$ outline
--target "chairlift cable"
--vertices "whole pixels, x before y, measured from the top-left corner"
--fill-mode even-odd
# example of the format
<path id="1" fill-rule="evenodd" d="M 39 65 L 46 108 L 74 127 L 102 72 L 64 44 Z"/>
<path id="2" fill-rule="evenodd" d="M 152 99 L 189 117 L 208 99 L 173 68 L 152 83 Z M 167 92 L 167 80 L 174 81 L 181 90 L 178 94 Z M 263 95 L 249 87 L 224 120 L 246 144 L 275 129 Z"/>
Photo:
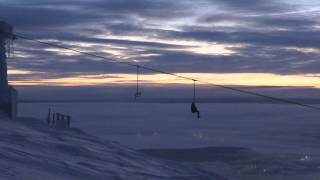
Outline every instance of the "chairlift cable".
<path id="1" fill-rule="evenodd" d="M 194 85 L 193 88 L 193 101 L 195 104 L 196 100 L 196 80 L 192 81 L 194 82 L 193 85 Z"/>
<path id="2" fill-rule="evenodd" d="M 140 96 L 141 98 L 141 92 L 139 90 L 139 81 L 140 67 L 139 65 L 136 65 L 136 74 L 137 72 L 136 77 L 136 88 L 135 99 L 139 98 Z"/>
<path id="3" fill-rule="evenodd" d="M 137 64 L 137 73 L 136 86 L 136 91 L 139 92 L 139 67 Z"/>
<path id="4" fill-rule="evenodd" d="M 154 72 L 174 76 L 179 78 L 193 81 L 197 81 L 201 83 L 211 85 L 209 86 L 217 87 L 234 91 L 241 93 L 259 97 L 283 103 L 296 105 L 299 106 L 308 108 L 316 110 L 320 110 L 320 107 L 315 106 L 302 103 L 294 101 L 276 97 L 266 95 L 259 93 L 254 92 L 224 85 L 216 84 L 202 80 L 200 80 L 189 77 L 179 75 L 154 68 L 149 67 L 145 66 L 139 65 L 139 69 L 140 68 Z M 91 53 L 85 52 L 75 49 L 66 47 L 62 45 L 58 45 L 53 43 L 46 42 L 32 38 L 17 34 L 10 34 L 18 38 L 27 40 L 54 47 L 67 50 L 81 54 L 98 58 L 114 63 L 123 64 L 130 66 L 137 66 L 137 64 L 121 61 L 116 60 L 107 58 L 103 56 L 98 55 Z M 0 33 L 4 34 L 8 34 L 7 32 L 1 32 L 0 30 Z"/>

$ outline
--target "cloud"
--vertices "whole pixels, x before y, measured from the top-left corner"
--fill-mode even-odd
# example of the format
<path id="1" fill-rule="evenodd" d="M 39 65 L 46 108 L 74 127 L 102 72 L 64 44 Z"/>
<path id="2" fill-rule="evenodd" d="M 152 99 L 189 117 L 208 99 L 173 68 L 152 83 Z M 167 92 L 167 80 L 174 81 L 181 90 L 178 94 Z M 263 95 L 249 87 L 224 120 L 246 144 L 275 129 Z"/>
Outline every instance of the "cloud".
<path id="1" fill-rule="evenodd" d="M 83 23 L 87 23 L 94 20 L 98 16 L 91 14 L 84 14 L 80 12 L 74 11 L 68 11 L 59 9 L 43 8 L 33 7 L 11 6 L 0 6 L 0 17 L 2 17 L 2 20 L 9 22 L 19 28 L 24 29 L 31 29 L 36 30 L 36 28 L 57 28 L 63 26 L 70 26 L 76 24 Z"/>
<path id="2" fill-rule="evenodd" d="M 242 15 L 223 13 L 216 13 L 218 14 L 207 15 L 198 19 L 199 23 L 215 24 L 220 23 L 235 23 L 239 25 L 247 26 L 249 25 L 251 29 L 263 28 L 270 29 L 275 28 L 275 29 L 279 28 L 295 30 L 302 29 L 311 29 L 319 23 L 317 21 L 310 17 L 305 17 L 288 15 L 278 16 L 254 16 Z"/>
<path id="3" fill-rule="evenodd" d="M 46 41 L 104 56 L 111 59 L 120 59 L 135 62 L 173 72 L 268 72 L 281 74 L 296 73 L 319 73 L 318 67 L 319 63 L 320 32 L 318 28 L 319 24 L 317 20 L 307 14 L 299 15 L 289 15 L 285 13 L 301 8 L 296 5 L 275 1 L 253 0 L 201 0 L 197 1 L 141 0 L 94 0 L 90 1 L 78 0 L 63 1 L 59 0 L 17 0 L 8 2 L 0 1 L 0 18 L 15 25 L 18 32 Z M 50 50 L 44 46 L 17 40 L 16 52 L 25 55 L 8 62 L 14 68 L 39 72 L 47 72 L 47 76 L 41 73 L 36 76 L 57 77 L 65 77 L 77 74 L 96 74 L 108 72 L 114 72 L 135 73 L 133 69 L 82 55 L 71 55 L 64 51 L 58 52 Z M 198 54 L 189 50 L 191 47 L 198 47 L 200 42 L 209 44 L 230 45 L 235 53 L 226 55 Z M 310 47 L 313 51 L 303 50 Z"/>
<path id="4" fill-rule="evenodd" d="M 171 32 L 167 38 L 185 39 L 202 41 L 217 42 L 225 43 L 246 44 L 250 44 L 272 46 L 297 47 L 310 48 L 316 48 L 320 47 L 320 31 L 315 30 L 311 30 L 303 31 L 305 30 L 298 31 L 300 30 L 278 31 L 256 31 L 244 30 L 228 32 L 229 31 L 222 31 L 192 30 L 186 29 L 186 31 L 182 32 L 181 31 Z"/>
<path id="5" fill-rule="evenodd" d="M 69 11 L 78 11 L 80 15 L 80 13 L 84 13 L 84 15 L 94 14 L 105 17 L 112 17 L 113 15 L 118 18 L 122 15 L 127 17 L 134 16 L 163 19 L 166 18 L 173 18 L 179 16 L 185 15 L 186 8 L 184 8 L 184 3 L 175 2 L 167 0 L 93 0 L 89 1 L 83 0 L 73 0 L 69 1 L 53 0 L 32 0 L 30 1 L 18 1 L 14 4 L 21 7 L 25 7 L 37 10 L 37 8 L 57 9 Z"/>
<path id="6" fill-rule="evenodd" d="M 216 5 L 226 10 L 232 11 L 252 13 L 277 13 L 286 11 L 292 8 L 285 5 L 285 4 L 278 1 L 270 0 L 267 1 L 263 0 L 209 0 L 212 4 Z"/>

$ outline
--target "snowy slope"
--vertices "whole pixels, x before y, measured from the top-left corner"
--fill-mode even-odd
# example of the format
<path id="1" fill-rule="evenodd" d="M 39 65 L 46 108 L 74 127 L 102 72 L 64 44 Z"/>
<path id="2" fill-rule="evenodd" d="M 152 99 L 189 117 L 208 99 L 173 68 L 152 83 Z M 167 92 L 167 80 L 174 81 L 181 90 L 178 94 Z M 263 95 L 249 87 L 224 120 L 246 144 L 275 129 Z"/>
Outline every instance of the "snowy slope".
<path id="1" fill-rule="evenodd" d="M 12 121 L 0 115 L 1 124 L 0 129 L 0 179 L 47 180 L 75 179 L 79 180 L 84 179 L 131 179 L 135 180 L 144 179 L 170 179 L 174 180 L 185 179 L 222 179 L 214 174 L 208 174 L 192 168 L 166 161 L 155 159 L 142 154 L 113 142 L 103 142 L 74 128 L 70 131 L 56 130 L 48 127 L 43 123 L 35 119 L 27 118 L 20 118 L 19 121 Z"/>
<path id="2" fill-rule="evenodd" d="M 138 149 L 142 149 L 150 155 L 175 161 L 220 174 L 230 179 L 239 180 L 286 180 L 319 179 L 320 175 L 320 130 L 319 112 L 288 105 L 278 104 L 230 103 L 198 104 L 202 114 L 202 119 L 198 119 L 190 113 L 190 104 L 140 103 L 111 103 L 19 103 L 19 113 L 24 116 L 34 116 L 44 121 L 49 107 L 57 111 L 72 115 L 72 126 L 80 129 L 106 140 L 112 139 L 128 146 Z"/>

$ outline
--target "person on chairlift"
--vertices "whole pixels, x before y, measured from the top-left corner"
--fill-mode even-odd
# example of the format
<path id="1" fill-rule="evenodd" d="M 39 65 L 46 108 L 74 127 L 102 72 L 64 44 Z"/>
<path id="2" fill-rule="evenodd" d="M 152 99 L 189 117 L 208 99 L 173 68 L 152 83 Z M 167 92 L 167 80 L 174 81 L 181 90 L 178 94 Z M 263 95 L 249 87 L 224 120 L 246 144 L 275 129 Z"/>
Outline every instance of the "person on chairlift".
<path id="1" fill-rule="evenodd" d="M 192 114 L 197 113 L 197 117 L 200 118 L 200 112 L 197 108 L 195 102 L 192 102 L 191 107 L 191 112 L 194 113 Z"/>

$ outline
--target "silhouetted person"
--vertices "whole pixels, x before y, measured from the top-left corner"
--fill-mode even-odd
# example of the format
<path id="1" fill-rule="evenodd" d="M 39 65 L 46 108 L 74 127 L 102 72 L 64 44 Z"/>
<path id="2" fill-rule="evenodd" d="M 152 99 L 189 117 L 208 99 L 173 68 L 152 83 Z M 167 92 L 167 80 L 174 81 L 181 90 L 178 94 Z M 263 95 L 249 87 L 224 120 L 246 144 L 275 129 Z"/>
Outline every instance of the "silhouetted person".
<path id="1" fill-rule="evenodd" d="M 197 117 L 200 118 L 200 113 L 195 104 L 195 102 L 192 102 L 191 107 L 191 112 L 193 113 L 197 113 Z"/>

